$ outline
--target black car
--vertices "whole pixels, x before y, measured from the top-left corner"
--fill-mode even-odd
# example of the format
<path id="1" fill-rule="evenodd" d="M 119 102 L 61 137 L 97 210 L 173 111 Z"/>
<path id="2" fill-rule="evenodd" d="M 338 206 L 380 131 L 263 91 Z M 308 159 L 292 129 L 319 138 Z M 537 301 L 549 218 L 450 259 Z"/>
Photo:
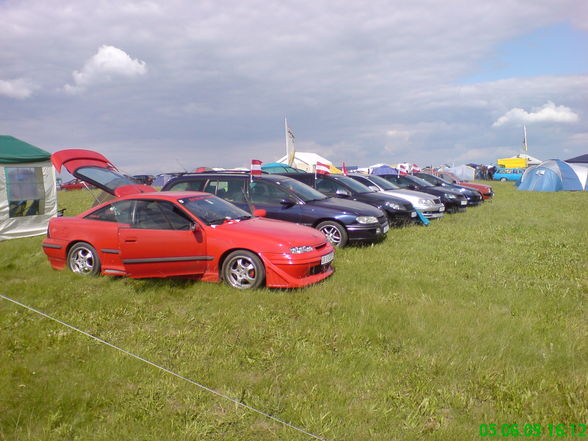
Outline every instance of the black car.
<path id="1" fill-rule="evenodd" d="M 156 178 L 152 175 L 135 175 L 131 177 L 136 181 L 141 184 L 148 185 L 152 185 L 155 179 Z"/>
<path id="2" fill-rule="evenodd" d="M 483 201 L 483 197 L 481 193 L 477 190 L 463 186 L 448 182 L 441 178 L 427 173 L 420 172 L 412 174 L 413 175 L 426 181 L 435 186 L 444 188 L 445 189 L 454 189 L 458 191 L 466 197 L 468 206 L 475 206 L 480 205 Z"/>
<path id="3" fill-rule="evenodd" d="M 404 199 L 391 195 L 375 191 L 369 188 L 363 184 L 347 176 L 338 174 L 323 174 L 306 173 L 302 174 L 289 174 L 287 175 L 306 184 L 327 195 L 327 196 L 353 200 L 374 206 L 385 212 L 390 223 L 394 225 L 400 225 L 415 221 L 417 220 L 417 214 L 412 204 Z"/>
<path id="4" fill-rule="evenodd" d="M 206 172 L 208 173 L 186 174 L 172 179 L 161 189 L 165 191 L 205 191 L 216 195 L 251 213 L 254 209 L 265 210 L 268 218 L 293 222 L 313 227 L 324 233 L 329 241 L 335 246 L 342 247 L 349 241 L 372 241 L 382 239 L 390 228 L 385 213 L 372 206 L 354 201 L 331 198 L 298 181 L 285 176 L 270 174 L 253 176 L 248 173 Z"/>
<path id="5" fill-rule="evenodd" d="M 458 211 L 466 211 L 467 201 L 466 197 L 459 192 L 453 189 L 438 187 L 418 177 L 410 175 L 382 175 L 380 176 L 403 188 L 420 191 L 434 195 L 439 196 L 446 208 L 446 212 L 450 213 L 454 213 Z"/>

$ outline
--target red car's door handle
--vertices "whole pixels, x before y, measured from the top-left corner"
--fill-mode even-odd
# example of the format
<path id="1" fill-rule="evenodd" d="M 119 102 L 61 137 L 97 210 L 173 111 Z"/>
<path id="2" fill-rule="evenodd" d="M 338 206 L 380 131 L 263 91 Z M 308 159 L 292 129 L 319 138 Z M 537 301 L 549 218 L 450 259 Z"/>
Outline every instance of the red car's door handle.
<path id="1" fill-rule="evenodd" d="M 124 239 L 125 243 L 132 243 L 137 242 L 137 238 L 135 237 L 128 237 Z"/>

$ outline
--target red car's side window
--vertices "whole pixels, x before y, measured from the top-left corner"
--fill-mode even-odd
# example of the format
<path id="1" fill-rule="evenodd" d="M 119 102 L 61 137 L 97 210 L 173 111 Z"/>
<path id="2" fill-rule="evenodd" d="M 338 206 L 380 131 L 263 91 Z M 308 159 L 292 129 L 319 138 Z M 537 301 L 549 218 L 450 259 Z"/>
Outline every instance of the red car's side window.
<path id="1" fill-rule="evenodd" d="M 133 227 L 141 229 L 176 230 L 189 230 L 193 223 L 176 207 L 172 203 L 164 201 L 144 200 L 137 200 L 136 203 Z"/>
<path id="2" fill-rule="evenodd" d="M 87 219 L 126 224 L 131 224 L 131 209 L 132 201 L 128 200 L 117 202 L 108 205 L 91 213 L 85 217 Z"/>

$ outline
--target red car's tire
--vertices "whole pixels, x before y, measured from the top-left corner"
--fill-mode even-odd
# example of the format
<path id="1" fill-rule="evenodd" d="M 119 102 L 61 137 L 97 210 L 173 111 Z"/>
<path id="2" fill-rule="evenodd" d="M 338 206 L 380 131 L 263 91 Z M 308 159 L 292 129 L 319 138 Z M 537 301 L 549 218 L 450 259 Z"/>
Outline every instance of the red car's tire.
<path id="1" fill-rule="evenodd" d="M 93 246 L 85 242 L 78 242 L 69 249 L 67 256 L 67 265 L 72 272 L 82 275 L 96 275 L 100 274 L 101 268 L 101 264 L 100 259 L 96 250 Z"/>
<path id="2" fill-rule="evenodd" d="M 265 284 L 265 279 L 266 273 L 264 265 L 260 258 L 255 254 L 249 251 L 243 250 L 238 250 L 229 254 L 223 262 L 221 273 L 224 281 L 231 286 L 238 289 L 255 289 L 260 287 Z"/>

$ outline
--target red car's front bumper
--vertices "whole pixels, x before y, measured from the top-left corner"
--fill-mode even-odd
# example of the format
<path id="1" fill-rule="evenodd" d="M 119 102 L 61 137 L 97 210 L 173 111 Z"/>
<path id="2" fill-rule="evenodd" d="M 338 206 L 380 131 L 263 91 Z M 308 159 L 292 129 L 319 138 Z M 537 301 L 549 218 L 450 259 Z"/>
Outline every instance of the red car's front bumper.
<path id="1" fill-rule="evenodd" d="M 312 257 L 304 258 L 300 256 L 291 259 L 283 255 L 265 254 L 260 255 L 266 267 L 266 286 L 278 288 L 295 288 L 307 286 L 316 283 L 329 277 L 334 271 L 331 258 L 327 263 L 321 263 L 321 259 L 335 251 L 330 251 L 329 253 L 325 253 L 321 256 L 317 256 L 314 252 Z"/>

